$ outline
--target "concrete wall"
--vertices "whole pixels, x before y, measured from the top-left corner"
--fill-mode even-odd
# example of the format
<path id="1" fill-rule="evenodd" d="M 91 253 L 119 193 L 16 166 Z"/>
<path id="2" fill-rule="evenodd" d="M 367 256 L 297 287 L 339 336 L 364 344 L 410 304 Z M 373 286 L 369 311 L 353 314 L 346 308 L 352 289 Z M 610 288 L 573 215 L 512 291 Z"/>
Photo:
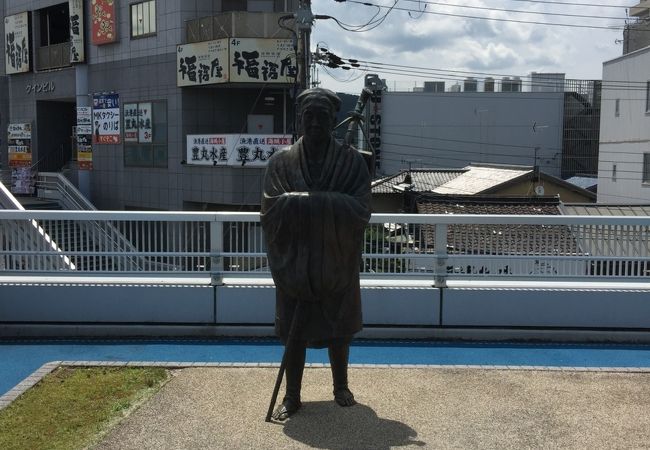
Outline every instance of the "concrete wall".
<path id="1" fill-rule="evenodd" d="M 453 286 L 440 289 L 416 283 L 410 286 L 386 283 L 361 287 L 364 323 L 367 327 L 447 328 L 468 327 L 650 330 L 650 285 L 604 287 L 604 283 L 582 283 L 564 287 L 541 282 L 522 283 L 517 287 L 482 285 L 478 283 L 453 282 Z M 15 283 L 0 282 L 0 325 L 19 324 L 90 325 L 96 324 L 167 325 L 272 326 L 274 321 L 275 290 L 271 283 L 235 284 L 214 287 L 209 285 L 209 279 L 201 283 L 186 283 L 181 279 L 164 283 L 129 283 L 125 280 L 108 283 L 52 282 Z"/>
<path id="2" fill-rule="evenodd" d="M 537 162 L 542 171 L 556 176 L 560 175 L 561 162 L 564 97 L 564 93 L 503 93 L 499 92 L 439 93 L 388 92 L 383 94 L 382 105 L 381 138 L 381 173 L 392 174 L 409 166 L 402 160 L 413 161 L 414 166 L 454 168 L 463 167 L 473 162 L 527 165 L 535 165 L 534 147 L 539 146 Z"/>
<path id="3" fill-rule="evenodd" d="M 603 87 L 598 175 L 598 203 L 639 204 L 650 204 L 650 183 L 642 183 L 643 152 L 650 153 L 650 113 L 646 112 L 646 84 L 650 77 L 650 48 L 645 48 L 603 64 Z M 625 89 L 608 87 L 608 81 L 618 81 L 635 86 Z M 616 103 L 618 99 L 620 115 L 616 116 Z M 616 165 L 616 177 L 613 176 L 613 165 Z"/>

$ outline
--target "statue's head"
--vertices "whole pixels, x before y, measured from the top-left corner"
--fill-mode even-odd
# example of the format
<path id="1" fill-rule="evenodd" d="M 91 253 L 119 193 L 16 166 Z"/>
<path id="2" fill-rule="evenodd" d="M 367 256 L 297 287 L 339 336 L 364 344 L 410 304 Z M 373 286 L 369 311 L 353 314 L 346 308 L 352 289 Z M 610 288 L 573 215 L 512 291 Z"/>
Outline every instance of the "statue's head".
<path id="1" fill-rule="evenodd" d="M 297 98 L 300 115 L 300 124 L 304 135 L 310 139 L 315 140 L 321 139 L 325 140 L 328 139 L 334 127 L 336 118 L 336 114 L 339 110 L 341 102 L 340 98 L 331 90 L 320 88 L 312 88 L 302 92 Z"/>

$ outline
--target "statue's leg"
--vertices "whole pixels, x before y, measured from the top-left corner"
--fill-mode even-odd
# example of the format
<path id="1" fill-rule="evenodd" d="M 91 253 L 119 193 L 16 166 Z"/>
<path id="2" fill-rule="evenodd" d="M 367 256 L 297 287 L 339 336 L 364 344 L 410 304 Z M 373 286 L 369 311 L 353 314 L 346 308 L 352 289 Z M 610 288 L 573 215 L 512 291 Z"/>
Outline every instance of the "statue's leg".
<path id="1" fill-rule="evenodd" d="M 335 400 L 340 406 L 351 406 L 356 404 L 354 397 L 348 386 L 348 374 L 349 342 L 333 344 L 328 347 L 329 357 L 332 371 L 333 383 L 333 392 Z"/>
<path id="2" fill-rule="evenodd" d="M 286 361 L 286 392 L 282 403 L 277 407 L 272 416 L 276 420 L 284 421 L 293 414 L 302 406 L 300 398 L 301 386 L 304 368 L 306 353 L 306 346 L 304 341 L 292 341 L 291 344 L 287 343 L 286 352 L 287 350 Z"/>

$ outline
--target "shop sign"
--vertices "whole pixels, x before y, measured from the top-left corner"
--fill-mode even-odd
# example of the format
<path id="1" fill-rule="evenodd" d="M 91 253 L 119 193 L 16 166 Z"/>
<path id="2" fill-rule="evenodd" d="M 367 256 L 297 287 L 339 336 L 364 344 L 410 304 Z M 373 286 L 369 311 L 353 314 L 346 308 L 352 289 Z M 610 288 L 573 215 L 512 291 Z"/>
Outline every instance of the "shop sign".
<path id="1" fill-rule="evenodd" d="M 31 139 L 31 129 L 32 131 L 31 123 L 18 123 L 14 124 L 8 124 L 8 140 L 19 139 Z"/>
<path id="2" fill-rule="evenodd" d="M 31 168 L 32 163 L 31 142 L 31 132 L 32 128 L 31 123 L 16 123 L 8 125 L 8 163 L 11 170 L 11 192 L 17 194 L 32 194 L 34 191 L 34 181 Z"/>
<path id="3" fill-rule="evenodd" d="M 235 38 L 230 38 L 230 82 L 285 83 L 294 83 L 297 76 L 297 64 L 292 39 Z"/>
<path id="4" fill-rule="evenodd" d="M 35 178 L 30 166 L 30 165 L 18 167 L 12 167 L 11 174 L 11 192 L 15 194 L 33 194 L 35 189 Z M 31 164 L 31 157 L 30 162 Z"/>
<path id="5" fill-rule="evenodd" d="M 382 110 L 382 103 L 383 83 L 375 74 L 370 74 L 366 76 L 366 88 L 371 90 L 369 102 L 366 108 L 367 116 L 366 123 L 368 139 L 374 153 L 375 159 L 375 168 L 380 170 L 382 161 L 381 146 L 381 132 Z"/>
<path id="6" fill-rule="evenodd" d="M 210 41 L 181 45 L 177 45 L 177 86 L 193 86 L 198 85 L 224 83 L 228 81 L 229 68 L 228 67 L 228 38 Z"/>
<path id="7" fill-rule="evenodd" d="M 80 107 L 76 107 L 77 119 L 77 125 L 92 125 L 92 107 L 86 106 L 82 106 Z"/>
<path id="8" fill-rule="evenodd" d="M 79 144 L 77 148 L 77 158 L 78 168 L 81 170 L 92 170 L 93 166 L 92 151 L 92 145 L 85 145 Z"/>
<path id="9" fill-rule="evenodd" d="M 129 103 L 124 105 L 124 142 L 137 143 L 153 143 L 153 127 L 152 102 L 144 102 L 142 103 Z"/>
<path id="10" fill-rule="evenodd" d="M 31 84 L 27 84 L 25 88 L 27 94 L 36 93 L 44 93 L 53 92 L 55 89 L 55 85 L 53 81 L 46 82 L 36 83 Z"/>
<path id="11" fill-rule="evenodd" d="M 186 162 L 190 165 L 219 166 L 246 167 L 265 167 L 270 157 L 282 148 L 291 145 L 292 136 L 288 135 L 219 134 L 210 134 L 206 135 L 187 135 L 187 155 Z"/>
<path id="12" fill-rule="evenodd" d="M 91 16 L 92 20 L 91 33 L 91 42 L 95 45 L 101 45 L 116 42 L 117 38 L 117 24 L 115 14 L 115 0 L 91 0 Z"/>
<path id="13" fill-rule="evenodd" d="M 24 73 L 30 71 L 30 53 L 29 12 L 24 12 L 15 15 L 4 17 L 5 56 L 5 68 L 6 74 Z"/>
<path id="14" fill-rule="evenodd" d="M 138 142 L 138 103 L 126 103 L 123 110 L 124 116 L 124 142 L 131 142 L 135 143 Z"/>
<path id="15" fill-rule="evenodd" d="M 229 38 L 177 46 L 177 86 L 193 86 L 231 82 L 244 83 L 271 83 L 293 84 L 297 76 L 297 66 L 292 39 L 240 38 Z"/>
<path id="16" fill-rule="evenodd" d="M 152 134 L 152 103 L 138 103 L 138 141 L 141 143 L 153 143 Z"/>
<path id="17" fill-rule="evenodd" d="M 70 63 L 79 63 L 85 61 L 84 36 L 84 27 L 83 0 L 69 0 L 70 34 Z"/>
<path id="18" fill-rule="evenodd" d="M 119 94 L 97 94 L 93 95 L 93 133 L 92 144 L 118 144 L 121 142 L 120 135 L 120 119 Z"/>

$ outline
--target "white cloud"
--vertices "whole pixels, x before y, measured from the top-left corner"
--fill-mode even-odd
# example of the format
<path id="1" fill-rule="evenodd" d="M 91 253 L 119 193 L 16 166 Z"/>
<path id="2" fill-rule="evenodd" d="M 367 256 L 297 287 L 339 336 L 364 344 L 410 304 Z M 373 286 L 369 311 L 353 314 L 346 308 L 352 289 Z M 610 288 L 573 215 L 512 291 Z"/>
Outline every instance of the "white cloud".
<path id="1" fill-rule="evenodd" d="M 622 38 L 622 31 L 563 27 L 452 17 L 428 13 L 437 12 L 504 19 L 605 26 L 615 24 L 622 25 L 622 21 L 555 16 L 546 16 L 463 8 L 428 4 L 422 14 L 396 10 L 392 11 L 383 23 L 372 31 L 357 33 L 343 30 L 331 20 L 318 20 L 312 36 L 313 47 L 319 42 L 325 42 L 331 51 L 343 58 L 355 58 L 374 62 L 448 70 L 486 72 L 496 77 L 518 75 L 523 77 L 533 71 L 564 72 L 568 78 L 584 78 L 597 79 L 602 76 L 602 63 L 622 54 L 622 46 L 614 41 Z M 576 6 L 500 0 L 469 0 L 434 0 L 440 3 L 555 13 L 624 17 L 625 9 L 580 7 Z M 348 24 L 364 24 L 376 13 L 376 8 L 345 2 L 330 0 L 313 0 L 312 7 L 315 14 L 328 14 Z M 362 88 L 363 73 L 351 73 L 336 69 L 329 69 L 338 78 L 359 78 L 354 82 L 341 83 L 320 70 L 320 80 L 323 86 L 345 92 L 358 93 Z M 417 77 L 413 74 L 371 70 L 389 81 L 391 87 L 421 85 L 425 79 L 437 79 L 433 74 L 429 77 Z M 401 0 L 396 7 L 415 10 L 424 8 L 425 2 Z M 628 6 L 632 3 L 621 0 L 608 0 L 608 4 Z M 394 0 L 366 0 L 371 3 L 391 5 Z M 379 18 L 387 11 L 383 8 Z"/>

